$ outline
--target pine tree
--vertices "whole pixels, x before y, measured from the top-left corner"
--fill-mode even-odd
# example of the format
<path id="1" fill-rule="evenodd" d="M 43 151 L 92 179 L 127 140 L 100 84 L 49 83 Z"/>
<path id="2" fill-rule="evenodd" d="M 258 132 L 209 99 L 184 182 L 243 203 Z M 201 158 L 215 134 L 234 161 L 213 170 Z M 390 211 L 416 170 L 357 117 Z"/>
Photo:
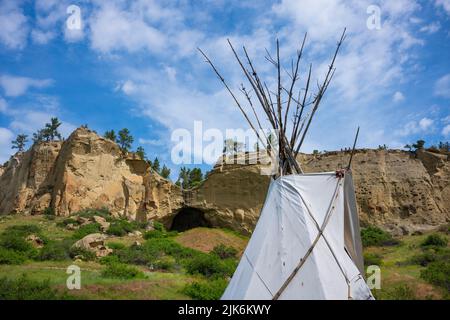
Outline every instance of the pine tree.
<path id="1" fill-rule="evenodd" d="M 27 138 L 28 136 L 24 134 L 19 134 L 14 141 L 10 142 L 12 143 L 12 149 L 18 149 L 19 152 L 22 152 L 24 149 L 25 145 L 28 141 Z"/>
<path id="2" fill-rule="evenodd" d="M 139 146 L 136 151 L 136 153 L 140 158 L 141 160 L 145 160 L 146 155 L 145 152 L 144 148 L 141 146 Z"/>
<path id="3" fill-rule="evenodd" d="M 189 169 L 185 167 L 182 167 L 180 170 L 177 182 L 177 185 L 180 185 L 184 189 L 188 188 L 189 180 Z"/>
<path id="4" fill-rule="evenodd" d="M 422 149 L 424 148 L 425 142 L 424 140 L 417 140 L 417 142 L 411 146 L 417 150 Z"/>
<path id="5" fill-rule="evenodd" d="M 170 175 L 171 171 L 168 167 L 165 166 L 167 165 L 163 165 L 162 169 L 161 170 L 160 175 L 164 178 L 168 179 Z"/>
<path id="6" fill-rule="evenodd" d="M 32 137 L 33 143 L 39 143 L 45 141 L 49 141 L 50 137 L 47 129 L 41 129 L 34 133 L 33 134 L 33 139 Z"/>
<path id="7" fill-rule="evenodd" d="M 189 186 L 192 187 L 199 185 L 203 179 L 203 173 L 202 173 L 200 168 L 194 168 L 190 171 L 189 176 Z"/>
<path id="8" fill-rule="evenodd" d="M 58 129 L 61 124 L 61 122 L 56 117 L 52 117 L 50 123 L 46 123 L 45 128 L 45 132 L 48 137 L 47 141 L 54 141 L 56 137 L 57 138 L 61 141 L 62 137 L 60 133 L 59 134 Z"/>
<path id="9" fill-rule="evenodd" d="M 117 142 L 119 145 L 122 151 L 122 152 L 126 153 L 130 149 L 134 139 L 131 135 L 129 130 L 126 128 L 124 128 L 118 132 L 118 138 Z"/>
<path id="10" fill-rule="evenodd" d="M 160 163 L 157 157 L 156 157 L 153 162 L 152 164 L 152 168 L 155 172 L 159 173 L 160 171 Z"/>
<path id="11" fill-rule="evenodd" d="M 109 130 L 111 131 L 106 131 L 104 134 L 104 136 L 105 138 L 110 140 L 116 142 L 117 138 L 117 137 L 114 130 Z"/>

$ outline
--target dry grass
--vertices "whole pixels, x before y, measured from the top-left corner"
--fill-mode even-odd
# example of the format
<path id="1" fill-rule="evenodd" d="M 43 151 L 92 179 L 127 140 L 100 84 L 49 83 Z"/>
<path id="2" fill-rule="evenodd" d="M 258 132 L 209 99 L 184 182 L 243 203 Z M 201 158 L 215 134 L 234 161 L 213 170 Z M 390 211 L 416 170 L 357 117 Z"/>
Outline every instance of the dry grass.
<path id="1" fill-rule="evenodd" d="M 208 252 L 212 251 L 215 246 L 222 244 L 228 246 L 233 247 L 238 251 L 239 257 L 243 253 L 248 241 L 248 239 L 230 232 L 219 229 L 203 228 L 196 228 L 180 233 L 175 239 L 178 243 L 184 246 L 204 252 Z"/>

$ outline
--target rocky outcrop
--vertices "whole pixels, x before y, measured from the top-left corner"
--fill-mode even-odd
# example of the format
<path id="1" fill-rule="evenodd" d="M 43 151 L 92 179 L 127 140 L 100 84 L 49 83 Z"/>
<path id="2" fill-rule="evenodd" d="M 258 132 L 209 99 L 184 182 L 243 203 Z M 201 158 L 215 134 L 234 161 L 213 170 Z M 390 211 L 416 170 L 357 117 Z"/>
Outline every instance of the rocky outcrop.
<path id="1" fill-rule="evenodd" d="M 187 206 L 198 209 L 204 212 L 205 218 L 212 226 L 217 226 L 229 228 L 247 234 L 252 231 L 256 223 L 266 196 L 267 189 L 270 182 L 270 177 L 260 174 L 260 167 L 256 165 L 238 166 L 240 165 L 227 165 L 222 167 L 218 166 L 211 172 L 201 186 L 194 190 L 185 194 L 186 204 Z"/>
<path id="2" fill-rule="evenodd" d="M 450 221 L 450 166 L 447 156 L 420 150 L 417 155 L 398 150 L 358 150 L 353 159 L 352 166 L 361 223 L 379 225 L 395 234 L 406 233 L 432 228 Z M 261 165 L 217 165 L 202 186 L 190 193 L 188 197 L 190 206 L 204 212 L 205 218 L 214 226 L 229 227 L 244 233 L 249 233 L 253 229 L 264 201 L 270 178 L 260 174 Z M 317 172 L 332 171 L 347 166 L 350 154 L 343 152 L 329 152 L 321 155 L 301 155 L 299 159 L 305 172 Z"/>
<path id="3" fill-rule="evenodd" d="M 29 151 L 14 155 L 4 167 L 4 171 L 0 178 L 0 214 L 17 213 L 34 214 L 43 212 L 46 208 L 50 208 L 58 215 L 66 216 L 74 212 L 90 208 L 108 208 L 113 215 L 142 220 L 159 218 L 169 220 L 184 203 L 180 189 L 151 170 L 146 162 L 137 158 L 133 154 L 124 156 L 116 143 L 99 136 L 95 132 L 82 127 L 74 131 L 66 141 L 36 144 Z"/>
<path id="4" fill-rule="evenodd" d="M 361 150 L 355 154 L 352 165 L 355 187 L 360 217 L 362 224 L 373 224 L 381 226 L 396 234 L 401 233 L 405 234 L 443 224 L 450 221 L 450 166 L 447 156 L 420 150 L 415 154 L 397 150 Z M 305 162 L 305 168 L 309 171 L 329 171 L 347 163 L 349 155 L 344 153 L 332 153 L 332 154 L 314 157 L 310 157 Z"/>
<path id="5" fill-rule="evenodd" d="M 65 142 L 45 142 L 35 145 L 28 151 L 14 155 L 0 170 L 0 214 L 16 213 L 35 214 L 42 213 L 49 207 L 58 215 L 68 215 L 84 209 L 106 207 L 113 215 L 139 220 L 159 220 L 169 228 L 176 217 L 185 216 L 177 220 L 179 224 L 195 225 L 194 219 L 198 219 L 198 225 L 226 227 L 247 234 L 253 230 L 259 216 L 270 180 L 269 176 L 261 174 L 261 164 L 223 164 L 216 165 L 202 184 L 195 189 L 182 192 L 178 187 L 151 170 L 146 162 L 137 158 L 132 154 L 124 156 L 115 142 L 99 136 L 94 132 L 83 127 L 75 130 Z M 440 225 L 450 221 L 450 167 L 447 155 L 421 151 L 416 154 L 397 150 L 357 150 L 352 165 L 360 216 L 362 224 L 376 224 L 396 233 L 408 233 Z M 349 158 L 348 152 L 329 152 L 315 155 L 301 155 L 299 159 L 305 172 L 333 171 L 346 166 Z M 237 156 L 238 163 L 255 159 L 254 153 Z"/>
<path id="6" fill-rule="evenodd" d="M 41 212 L 49 206 L 51 198 L 49 194 L 48 183 L 50 175 L 61 148 L 62 142 L 44 142 L 38 145 L 35 145 L 28 151 L 15 154 L 3 167 L 3 173 L 0 177 L 0 214 L 16 213 L 21 212 Z"/>
<path id="7" fill-rule="evenodd" d="M 99 233 L 95 233 L 86 236 L 79 240 L 73 244 L 72 248 L 77 248 L 89 251 L 93 253 L 98 257 L 104 257 L 108 255 L 114 251 L 106 246 L 105 242 L 104 242 L 107 236 Z"/>

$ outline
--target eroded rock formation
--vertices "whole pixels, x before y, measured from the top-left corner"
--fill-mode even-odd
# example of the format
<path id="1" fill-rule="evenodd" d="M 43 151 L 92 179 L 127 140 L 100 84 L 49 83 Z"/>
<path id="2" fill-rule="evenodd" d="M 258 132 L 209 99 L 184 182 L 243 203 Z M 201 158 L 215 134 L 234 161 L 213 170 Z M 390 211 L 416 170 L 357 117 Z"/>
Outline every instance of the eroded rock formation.
<path id="1" fill-rule="evenodd" d="M 450 166 L 447 156 L 420 150 L 417 155 L 397 150 L 358 150 L 354 157 L 352 166 L 361 223 L 379 225 L 395 234 L 404 234 L 435 227 L 450 221 Z M 189 206 L 203 211 L 206 217 L 213 225 L 229 227 L 244 233 L 250 233 L 258 218 L 266 193 L 271 178 L 260 174 L 260 165 L 217 165 L 202 186 L 189 194 Z M 319 172 L 332 171 L 347 166 L 350 154 L 343 152 L 330 152 L 322 155 L 303 155 L 299 158 L 305 172 Z"/>
<path id="2" fill-rule="evenodd" d="M 180 214 L 179 222 L 198 219 L 198 225 L 226 227 L 247 234 L 253 230 L 265 199 L 270 177 L 261 173 L 259 164 L 247 165 L 237 164 L 217 165 L 197 189 L 182 192 L 177 186 L 152 171 L 146 162 L 132 155 L 124 156 L 115 142 L 99 136 L 94 132 L 85 128 L 78 128 L 65 142 L 45 142 L 35 145 L 28 151 L 14 155 L 0 170 L 0 214 L 16 213 L 33 214 L 43 213 L 49 207 L 57 214 L 65 216 L 83 209 L 107 207 L 113 215 L 141 220 L 156 219 L 170 227 L 176 214 Z M 357 150 L 352 165 L 360 216 L 362 224 L 376 224 L 396 233 L 408 233 L 437 226 L 450 221 L 450 166 L 447 156 L 423 151 L 414 154 L 397 150 Z M 333 171 L 348 165 L 349 154 L 344 152 L 330 152 L 316 155 L 302 155 L 299 159 L 305 172 Z M 240 155 L 245 160 L 253 155 Z M 188 221 L 190 225 L 195 225 L 196 221 Z"/>
<path id="3" fill-rule="evenodd" d="M 0 178 L 0 214 L 17 213 L 33 214 L 41 213 L 47 208 L 53 209 L 55 214 L 65 216 L 83 209 L 107 207 L 113 215 L 127 217 L 131 219 L 170 219 L 182 205 L 183 201 L 180 189 L 151 170 L 146 162 L 133 156 L 124 156 L 116 143 L 99 136 L 94 132 L 85 128 L 77 128 L 65 142 L 46 142 L 34 145 L 29 151 L 14 155 L 3 169 L 4 171 Z"/>

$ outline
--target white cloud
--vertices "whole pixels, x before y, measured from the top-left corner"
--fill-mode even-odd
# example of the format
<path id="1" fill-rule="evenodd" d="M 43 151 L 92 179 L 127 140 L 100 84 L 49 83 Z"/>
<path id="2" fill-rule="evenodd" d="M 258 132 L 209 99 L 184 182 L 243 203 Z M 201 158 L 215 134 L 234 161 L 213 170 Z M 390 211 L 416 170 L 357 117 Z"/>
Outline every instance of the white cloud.
<path id="1" fill-rule="evenodd" d="M 83 39 L 84 37 L 84 30 L 83 28 L 77 29 L 71 29 L 65 28 L 64 31 L 64 37 L 67 42 L 77 42 Z"/>
<path id="2" fill-rule="evenodd" d="M 51 31 L 44 31 L 36 29 L 33 29 L 31 33 L 31 37 L 34 43 L 41 44 L 46 44 L 56 37 L 56 36 L 55 32 Z"/>
<path id="3" fill-rule="evenodd" d="M 11 142 L 14 138 L 14 136 L 13 132 L 6 128 L 0 127 L 0 165 L 2 164 L 9 159 L 9 157 L 13 152 L 11 148 Z"/>
<path id="4" fill-rule="evenodd" d="M 398 91 L 393 95 L 393 101 L 395 102 L 399 102 L 404 100 L 405 98 L 402 92 Z"/>
<path id="5" fill-rule="evenodd" d="M 434 89 L 434 93 L 436 96 L 440 96 L 446 98 L 450 98 L 450 74 L 446 74 L 448 75 L 445 75 L 436 81 Z"/>
<path id="6" fill-rule="evenodd" d="M 407 123 L 401 128 L 396 130 L 395 131 L 395 135 L 397 135 L 403 137 L 408 136 L 415 133 L 419 132 L 419 128 L 416 121 L 411 121 Z"/>
<path id="7" fill-rule="evenodd" d="M 0 43 L 11 49 L 21 49 L 26 46 L 27 38 L 29 29 L 26 16 L 23 14 L 22 10 L 19 6 L 20 2 L 5 0 L 0 2 Z"/>
<path id="8" fill-rule="evenodd" d="M 450 136 L 450 124 L 446 125 L 442 130 L 442 135 L 447 136 L 445 137 Z"/>
<path id="9" fill-rule="evenodd" d="M 162 140 L 152 139 L 147 139 L 139 138 L 138 140 L 139 144 L 154 146 L 162 146 L 166 143 Z"/>
<path id="10" fill-rule="evenodd" d="M 436 6 L 441 7 L 450 15 L 450 0 L 436 0 L 435 2 Z"/>
<path id="11" fill-rule="evenodd" d="M 130 80 L 126 80 L 120 87 L 123 92 L 127 95 L 131 95 L 136 92 L 137 88 L 134 82 Z"/>
<path id="12" fill-rule="evenodd" d="M 450 123 L 450 115 L 449 115 L 444 118 L 440 120 L 444 123 Z"/>
<path id="13" fill-rule="evenodd" d="M 325 52 L 325 58 L 313 58 L 312 61 L 321 76 L 328 66 L 331 53 L 338 37 L 347 26 L 347 38 L 337 59 L 337 71 L 331 87 L 336 88 L 345 100 L 372 99 L 384 93 L 385 89 L 404 80 L 404 67 L 411 59 L 409 51 L 413 46 L 422 45 L 423 41 L 415 37 L 411 25 L 410 19 L 419 6 L 415 1 L 381 1 L 379 5 L 381 12 L 381 30 L 369 30 L 365 22 L 370 16 L 365 12 L 372 1 L 308 0 L 302 1 L 284 0 L 272 8 L 279 19 L 291 20 L 294 24 L 288 24 L 281 33 L 283 42 L 289 42 L 290 52 L 294 52 L 294 48 L 298 46 L 298 39 L 302 39 L 302 33 L 308 30 L 309 42 L 314 56 L 323 57 Z"/>
<path id="14" fill-rule="evenodd" d="M 111 51 L 124 50 L 131 52 L 136 52 L 145 49 L 151 52 L 160 52 L 165 46 L 166 39 L 162 33 L 156 28 L 148 24 L 142 17 L 142 13 L 136 9 L 131 8 L 127 10 L 112 2 L 106 2 L 101 4 L 90 19 L 91 39 L 91 44 L 94 49 L 106 53 Z"/>
<path id="15" fill-rule="evenodd" d="M 428 118 L 422 118 L 419 122 L 419 126 L 422 131 L 426 131 L 427 130 L 432 126 L 433 122 L 434 121 Z"/>
<path id="16" fill-rule="evenodd" d="M 418 121 L 410 121 L 407 123 L 401 128 L 394 131 L 394 134 L 397 136 L 404 137 L 408 136 L 422 132 L 426 132 L 430 129 L 431 129 L 434 122 L 433 120 L 425 117 L 423 118 L 417 122 Z"/>
<path id="17" fill-rule="evenodd" d="M 29 110 L 23 110 L 19 113 L 14 113 L 14 120 L 10 124 L 10 128 L 18 132 L 25 133 L 30 135 L 40 129 L 44 127 L 46 123 L 48 123 L 52 117 L 56 117 L 58 114 L 45 112 Z M 59 130 L 63 136 L 67 137 L 70 133 L 76 129 L 76 126 L 70 123 L 60 119 L 62 123 Z"/>
<path id="18" fill-rule="evenodd" d="M 176 76 L 177 72 L 175 68 L 167 66 L 165 66 L 164 69 L 167 74 L 169 80 L 173 82 L 176 81 Z"/>
<path id="19" fill-rule="evenodd" d="M 440 30 L 441 26 L 439 22 L 431 22 L 433 23 L 424 26 L 420 28 L 420 31 L 426 33 L 431 34 L 435 33 Z"/>
<path id="20" fill-rule="evenodd" d="M 8 105 L 5 99 L 4 99 L 0 97 L 0 112 L 5 112 L 7 111 Z"/>
<path id="21" fill-rule="evenodd" d="M 46 44 L 57 37 L 62 34 L 66 42 L 76 42 L 82 40 L 84 37 L 84 22 L 83 18 L 86 13 L 82 8 L 84 6 L 78 7 L 81 11 L 80 17 L 81 25 L 81 29 L 71 29 L 67 28 L 66 21 L 71 16 L 67 12 L 68 7 L 73 3 L 68 0 L 62 0 L 58 1 L 54 0 L 36 0 L 35 4 L 36 18 L 36 22 L 31 34 L 33 41 L 38 44 Z"/>
<path id="22" fill-rule="evenodd" d="M 25 77 L 19 77 L 8 75 L 2 75 L 0 78 L 0 85 L 3 89 L 6 96 L 13 97 L 19 96 L 24 94 L 31 88 L 36 88 L 41 89 L 47 87 L 51 85 L 53 81 L 50 79 L 36 79 Z"/>

